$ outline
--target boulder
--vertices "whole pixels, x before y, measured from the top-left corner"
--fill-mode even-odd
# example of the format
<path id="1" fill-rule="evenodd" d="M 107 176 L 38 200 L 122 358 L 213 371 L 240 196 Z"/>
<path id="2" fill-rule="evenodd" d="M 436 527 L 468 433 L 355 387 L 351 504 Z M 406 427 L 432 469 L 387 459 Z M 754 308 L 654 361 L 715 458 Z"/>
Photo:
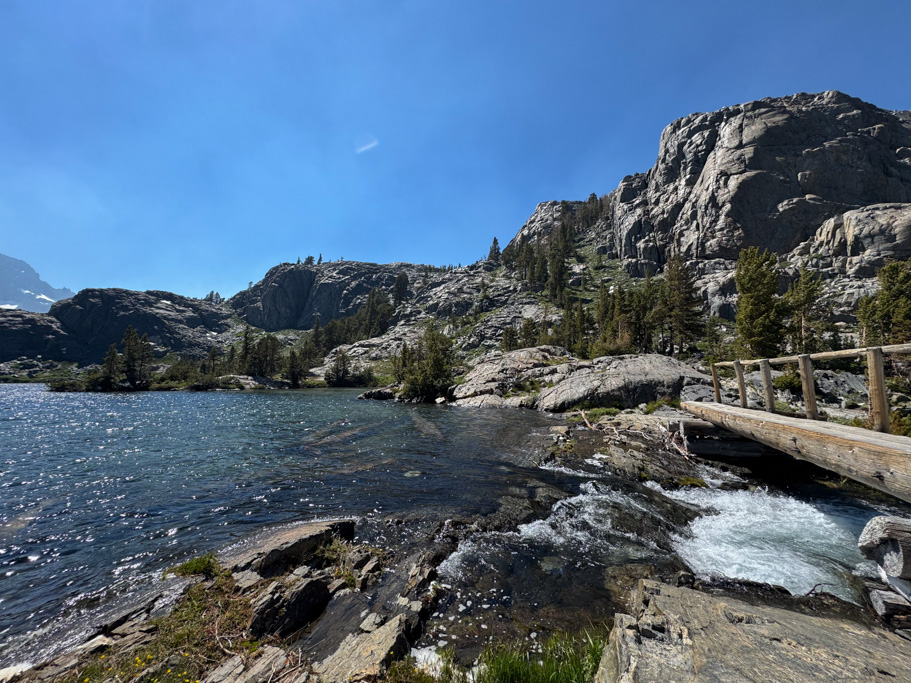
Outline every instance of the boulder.
<path id="1" fill-rule="evenodd" d="M 554 385 L 541 390 L 535 403 L 536 409 L 551 412 L 562 412 L 580 404 L 609 407 L 630 407 L 662 398 L 679 396 L 685 385 L 710 383 L 710 378 L 670 357 L 653 354 L 645 354 L 598 358 L 589 362 L 577 362 L 569 365 L 566 376 Z"/>
<path id="2" fill-rule="evenodd" d="M 552 381 L 562 377 L 555 368 L 564 364 L 570 359 L 569 353 L 561 347 L 553 346 L 540 346 L 507 352 L 493 352 L 481 358 L 472 370 L 466 375 L 463 383 L 455 387 L 452 392 L 452 399 L 460 404 L 469 405 L 484 405 L 478 402 L 468 403 L 467 399 L 490 395 L 501 397 L 512 391 L 527 390 L 544 382 Z"/>

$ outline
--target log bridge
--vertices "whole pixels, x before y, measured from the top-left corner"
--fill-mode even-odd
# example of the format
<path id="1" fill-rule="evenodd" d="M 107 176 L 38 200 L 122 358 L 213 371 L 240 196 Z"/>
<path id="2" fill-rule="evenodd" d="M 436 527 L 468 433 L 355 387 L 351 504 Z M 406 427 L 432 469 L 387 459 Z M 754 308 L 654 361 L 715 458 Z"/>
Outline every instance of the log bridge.
<path id="1" fill-rule="evenodd" d="M 883 359 L 887 355 L 911 354 L 911 343 L 890 346 L 861 348 L 783 357 L 772 359 L 738 360 L 713 364 L 711 368 L 715 395 L 715 403 L 682 402 L 681 407 L 689 413 L 745 437 L 855 480 L 911 503 L 911 438 L 890 434 L 890 414 L 884 376 Z M 873 430 L 822 421 L 817 410 L 812 361 L 823 361 L 863 357 L 867 361 L 869 399 Z M 772 365 L 798 364 L 806 410 L 805 416 L 776 411 L 771 372 Z M 764 410 L 748 408 L 743 367 L 759 365 L 763 386 Z M 723 405 L 718 368 L 733 368 L 739 391 L 740 406 Z"/>

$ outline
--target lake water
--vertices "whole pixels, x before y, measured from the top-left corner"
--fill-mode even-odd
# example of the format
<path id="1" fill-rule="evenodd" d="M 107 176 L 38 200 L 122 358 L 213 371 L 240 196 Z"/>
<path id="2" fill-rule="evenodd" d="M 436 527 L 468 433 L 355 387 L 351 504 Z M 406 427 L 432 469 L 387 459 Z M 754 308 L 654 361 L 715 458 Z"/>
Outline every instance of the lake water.
<path id="1" fill-rule="evenodd" d="M 381 516 L 420 513 L 432 518 L 492 511 L 500 491 L 526 468 L 527 458 L 521 451 L 529 433 L 546 427 L 549 418 L 529 411 L 462 410 L 357 400 L 357 390 L 314 390 L 260 393 L 222 392 L 210 393 L 58 394 L 34 385 L 0 385 L 0 664 L 31 655 L 21 637 L 65 613 L 75 613 L 152 578 L 189 556 L 225 546 L 251 530 L 286 521 L 344 516 Z"/>

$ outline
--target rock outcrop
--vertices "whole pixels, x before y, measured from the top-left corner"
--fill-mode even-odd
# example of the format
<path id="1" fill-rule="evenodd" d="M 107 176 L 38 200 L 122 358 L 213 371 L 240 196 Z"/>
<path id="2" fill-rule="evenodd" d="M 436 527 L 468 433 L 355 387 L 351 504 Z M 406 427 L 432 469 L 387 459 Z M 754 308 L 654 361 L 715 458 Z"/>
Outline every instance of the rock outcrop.
<path id="1" fill-rule="evenodd" d="M 740 600 L 712 595 L 688 588 L 677 588 L 649 580 L 640 580 L 632 598 L 633 615 L 617 614 L 595 683 L 627 683 L 659 681 L 774 681 L 884 681 L 911 680 L 911 661 L 907 656 L 907 641 L 891 632 L 842 618 L 802 613 L 765 605 L 753 605 Z"/>
<path id="2" fill-rule="evenodd" d="M 131 325 L 141 334 L 147 333 L 152 344 L 160 350 L 166 349 L 192 356 L 203 357 L 212 346 L 222 346 L 234 340 L 235 323 L 230 309 L 224 305 L 161 291 L 140 292 L 120 289 L 85 289 L 71 298 L 54 304 L 48 314 L 27 314 L 15 311 L 0 311 L 0 362 L 24 356 L 33 357 L 40 355 L 54 359 L 84 362 L 99 362 L 111 343 L 119 343 L 127 327 Z"/>
<path id="3" fill-rule="evenodd" d="M 392 294 L 397 275 L 404 271 L 413 285 L 418 279 L 421 267 L 406 263 L 380 264 L 346 261 L 339 261 L 312 265 L 284 263 L 271 269 L 262 280 L 231 298 L 229 302 L 238 315 L 251 325 L 270 331 L 286 329 L 309 329 L 318 317 L 323 324 L 333 319 L 353 315 L 365 302 L 371 290 L 377 288 Z"/>
<path id="4" fill-rule="evenodd" d="M 591 407 L 630 407 L 668 397 L 678 397 L 685 386 L 710 384 L 709 378 L 672 358 L 655 354 L 603 357 L 588 361 L 577 360 L 560 347 L 542 346 L 510 352 L 494 352 L 482 358 L 466 376 L 464 382 L 453 389 L 451 398 L 457 405 L 530 407 L 549 412 L 562 412 L 579 405 Z"/>

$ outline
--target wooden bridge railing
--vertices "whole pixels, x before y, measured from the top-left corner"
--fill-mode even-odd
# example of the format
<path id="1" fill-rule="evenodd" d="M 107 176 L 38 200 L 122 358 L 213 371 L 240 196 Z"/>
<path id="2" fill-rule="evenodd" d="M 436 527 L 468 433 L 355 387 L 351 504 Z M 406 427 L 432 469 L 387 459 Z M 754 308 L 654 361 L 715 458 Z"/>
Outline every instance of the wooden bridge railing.
<path id="1" fill-rule="evenodd" d="M 743 369 L 745 366 L 758 365 L 761 373 L 765 407 L 768 412 L 774 412 L 774 389 L 771 374 L 771 366 L 797 363 L 808 419 L 818 420 L 812 361 L 825 361 L 865 357 L 868 366 L 870 407 L 874 430 L 888 433 L 890 429 L 890 414 L 884 376 L 883 361 L 885 355 L 911 354 L 911 343 L 878 347 L 869 347 L 798 355 L 767 359 L 725 361 L 712 364 L 711 369 L 716 402 L 721 403 L 721 389 L 717 368 L 726 367 L 733 368 L 737 380 L 741 407 L 747 408 L 747 395 Z"/>

